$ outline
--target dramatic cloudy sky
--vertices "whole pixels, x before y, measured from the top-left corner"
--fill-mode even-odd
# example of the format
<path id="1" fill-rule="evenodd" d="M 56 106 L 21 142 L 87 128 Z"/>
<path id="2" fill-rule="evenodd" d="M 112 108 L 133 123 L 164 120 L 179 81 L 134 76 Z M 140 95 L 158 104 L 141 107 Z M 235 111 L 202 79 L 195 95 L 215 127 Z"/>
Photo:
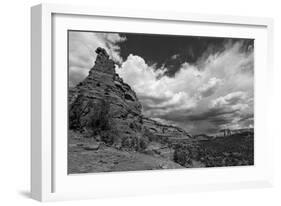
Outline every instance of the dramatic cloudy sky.
<path id="1" fill-rule="evenodd" d="M 182 36 L 114 33 L 85 32 L 77 31 L 69 31 L 69 86 L 74 86 L 86 77 L 96 58 L 95 50 L 98 46 L 105 48 L 116 63 L 116 70 L 123 79 L 127 83 L 134 89 L 143 106 L 143 113 L 147 116 L 167 124 L 173 124 L 183 128 L 192 134 L 197 134 L 201 133 L 214 134 L 219 130 L 225 128 L 235 129 L 249 127 L 253 127 L 254 63 L 254 40 L 248 39 L 240 39 Z"/>

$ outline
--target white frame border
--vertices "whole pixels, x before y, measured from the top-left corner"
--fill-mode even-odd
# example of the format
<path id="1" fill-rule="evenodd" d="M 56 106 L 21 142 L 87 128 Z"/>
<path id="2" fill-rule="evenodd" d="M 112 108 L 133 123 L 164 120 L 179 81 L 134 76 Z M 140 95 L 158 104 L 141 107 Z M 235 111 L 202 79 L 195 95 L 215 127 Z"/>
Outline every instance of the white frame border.
<path id="1" fill-rule="evenodd" d="M 225 16 L 219 15 L 208 15 L 184 13 L 170 12 L 168 16 L 166 12 L 161 12 L 119 9 L 103 8 L 99 8 L 52 4 L 41 4 L 31 8 L 31 194 L 32 198 L 40 201 L 61 200 L 74 199 L 68 194 L 57 194 L 52 192 L 52 181 L 54 181 L 52 171 L 53 152 L 52 151 L 52 115 L 53 110 L 52 95 L 53 91 L 52 68 L 52 14 L 84 15 L 105 16 L 114 18 L 118 17 L 127 18 L 131 18 L 184 21 L 240 25 L 248 25 L 263 26 L 267 28 L 268 40 L 268 50 L 267 59 L 269 78 L 273 78 L 273 20 L 268 18 L 250 17 Z M 250 187 L 264 187 L 273 185 L 273 174 L 272 176 L 258 182 L 242 182 L 230 185 L 226 183 L 222 183 L 213 185 L 202 185 L 194 189 L 197 191 L 201 191 L 217 189 L 230 189 Z M 192 191 L 191 188 L 186 188 L 181 185 L 181 189 L 185 191 Z M 273 136 L 268 138 L 272 148 Z M 87 197 L 81 195 L 81 198 L 92 198 L 96 196 L 94 195 Z"/>

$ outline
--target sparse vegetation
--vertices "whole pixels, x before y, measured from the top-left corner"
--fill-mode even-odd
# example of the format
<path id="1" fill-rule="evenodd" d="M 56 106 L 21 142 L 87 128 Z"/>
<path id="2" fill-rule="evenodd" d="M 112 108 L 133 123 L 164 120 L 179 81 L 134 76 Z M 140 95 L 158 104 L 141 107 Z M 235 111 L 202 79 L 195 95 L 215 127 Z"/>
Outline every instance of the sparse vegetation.
<path id="1" fill-rule="evenodd" d="M 199 141 L 195 143 L 191 144 L 187 144 L 179 143 L 174 146 L 175 150 L 174 157 L 174 161 L 182 165 L 187 167 L 192 166 L 192 160 L 203 162 L 206 167 L 234 166 L 241 165 L 254 165 L 254 149 L 253 134 L 241 133 L 243 134 L 237 134 L 226 137 L 222 137 L 205 141 Z"/>
<path id="2" fill-rule="evenodd" d="M 109 103 L 102 99 L 96 103 L 92 105 L 90 109 L 91 111 L 90 115 L 88 116 L 87 125 L 86 127 L 90 130 L 92 131 L 92 135 L 94 136 L 97 135 L 101 135 L 102 130 L 103 131 L 107 131 L 110 129 L 109 120 L 109 111 L 110 107 Z"/>
<path id="3" fill-rule="evenodd" d="M 190 154 L 189 150 L 185 147 L 180 147 L 180 146 L 176 148 L 174 154 L 174 161 L 179 164 L 183 166 L 187 165 L 185 164 L 190 164 Z"/>

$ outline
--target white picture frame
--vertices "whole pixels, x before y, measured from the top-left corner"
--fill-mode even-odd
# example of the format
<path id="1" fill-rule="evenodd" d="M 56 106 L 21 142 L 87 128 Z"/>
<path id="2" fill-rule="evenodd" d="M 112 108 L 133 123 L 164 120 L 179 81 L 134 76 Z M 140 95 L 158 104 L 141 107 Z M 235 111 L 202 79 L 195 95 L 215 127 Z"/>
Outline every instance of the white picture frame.
<path id="1" fill-rule="evenodd" d="M 115 10 L 111 8 L 98 8 L 78 6 L 47 4 L 41 4 L 31 8 L 31 45 L 32 55 L 31 65 L 32 77 L 31 92 L 32 96 L 31 105 L 32 110 L 31 119 L 32 124 L 31 135 L 31 197 L 40 201 L 47 201 L 77 199 L 159 193 L 165 193 L 212 190 L 217 189 L 230 189 L 256 187 L 268 187 L 273 185 L 273 133 L 269 130 L 270 125 L 267 112 L 271 105 L 270 87 L 273 74 L 273 20 L 268 18 L 191 14 L 187 13 L 142 11 L 136 10 Z M 255 166 L 242 168 L 187 169 L 174 171 L 124 172 L 107 174 L 75 175 L 70 178 L 63 169 L 66 148 L 63 141 L 56 139 L 58 130 L 57 124 L 61 122 L 57 117 L 59 112 L 58 107 L 62 108 L 64 103 L 57 102 L 61 90 L 65 90 L 66 73 L 64 68 L 59 72 L 55 69 L 59 66 L 65 67 L 66 59 L 58 61 L 56 54 L 67 50 L 62 46 L 66 44 L 65 39 L 60 39 L 63 45 L 56 46 L 56 39 L 71 26 L 88 29 L 86 19 L 104 18 L 114 27 L 113 21 L 125 22 L 122 29 L 128 31 L 133 28 L 134 21 L 138 21 L 141 26 L 149 21 L 164 24 L 175 24 L 181 33 L 180 28 L 188 24 L 196 25 L 201 24 L 202 28 L 210 26 L 214 28 L 211 35 L 216 35 L 216 31 L 223 36 L 233 36 L 239 33 L 240 37 L 246 37 L 250 33 L 259 39 L 257 50 L 258 59 L 255 63 L 255 137 Z M 228 32 L 224 27 L 230 28 Z M 82 24 L 82 18 L 86 23 Z M 70 19 L 75 17 L 74 21 Z M 135 30 L 143 28 L 139 27 Z M 70 18 L 69 20 L 63 18 Z"/>

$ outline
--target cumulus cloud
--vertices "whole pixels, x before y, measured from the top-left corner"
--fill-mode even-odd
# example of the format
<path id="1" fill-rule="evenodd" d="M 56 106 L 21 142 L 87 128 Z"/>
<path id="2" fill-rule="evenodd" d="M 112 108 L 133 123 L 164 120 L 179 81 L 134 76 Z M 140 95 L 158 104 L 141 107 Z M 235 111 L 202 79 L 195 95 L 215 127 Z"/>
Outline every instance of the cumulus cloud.
<path id="1" fill-rule="evenodd" d="M 215 93 L 216 89 L 222 84 L 222 80 L 215 77 L 211 78 L 210 78 L 208 82 L 200 87 L 199 90 L 199 91 L 203 97 L 207 97 L 210 96 Z"/>
<path id="2" fill-rule="evenodd" d="M 70 81 L 69 83 L 70 87 L 74 86 L 81 81 L 86 77 L 90 69 L 94 65 L 94 61 L 96 57 L 95 49 L 98 47 L 102 47 L 106 49 L 112 59 L 121 64 L 123 60 L 120 56 L 120 48 L 115 44 L 126 40 L 126 38 L 121 36 L 116 33 L 97 33 L 89 32 L 69 31 L 69 71 Z"/>
<path id="3" fill-rule="evenodd" d="M 224 50 L 219 52 L 213 53 L 203 54 L 199 61 L 193 64 L 186 62 L 182 64 L 178 72 L 172 77 L 164 75 L 168 68 L 157 68 L 154 66 L 148 66 L 142 57 L 130 54 L 127 59 L 117 70 L 120 76 L 129 84 L 133 87 L 143 105 L 144 114 L 153 118 L 159 118 L 163 121 L 173 122 L 183 127 L 192 132 L 197 133 L 199 127 L 194 126 L 194 120 L 203 127 L 201 132 L 213 132 L 224 127 L 235 128 L 248 126 L 254 122 L 247 119 L 248 125 L 242 119 L 242 115 L 244 114 L 253 116 L 253 86 L 253 52 L 242 52 L 243 41 L 232 44 L 226 44 Z"/>
<path id="4" fill-rule="evenodd" d="M 210 108 L 220 108 L 226 106 L 232 105 L 236 106 L 236 102 L 237 103 L 240 101 L 245 99 L 246 98 L 246 94 L 245 92 L 237 91 L 238 92 L 233 92 L 228 94 L 224 96 L 218 97 L 218 98 L 211 101 Z"/>
<path id="5" fill-rule="evenodd" d="M 143 112 L 150 116 L 161 115 L 178 110 L 184 110 L 192 108 L 196 106 L 198 99 L 197 93 L 192 92 L 196 90 L 196 86 L 200 83 L 200 76 L 199 71 L 195 68 L 186 64 L 182 66 L 186 68 L 181 70 L 173 77 L 165 76 L 164 74 L 166 70 L 165 68 L 157 69 L 152 66 L 148 66 L 143 58 L 131 54 L 123 64 L 116 70 L 119 74 L 127 83 L 131 85 L 136 92 L 139 98 L 142 102 L 145 108 L 151 108 Z"/>

